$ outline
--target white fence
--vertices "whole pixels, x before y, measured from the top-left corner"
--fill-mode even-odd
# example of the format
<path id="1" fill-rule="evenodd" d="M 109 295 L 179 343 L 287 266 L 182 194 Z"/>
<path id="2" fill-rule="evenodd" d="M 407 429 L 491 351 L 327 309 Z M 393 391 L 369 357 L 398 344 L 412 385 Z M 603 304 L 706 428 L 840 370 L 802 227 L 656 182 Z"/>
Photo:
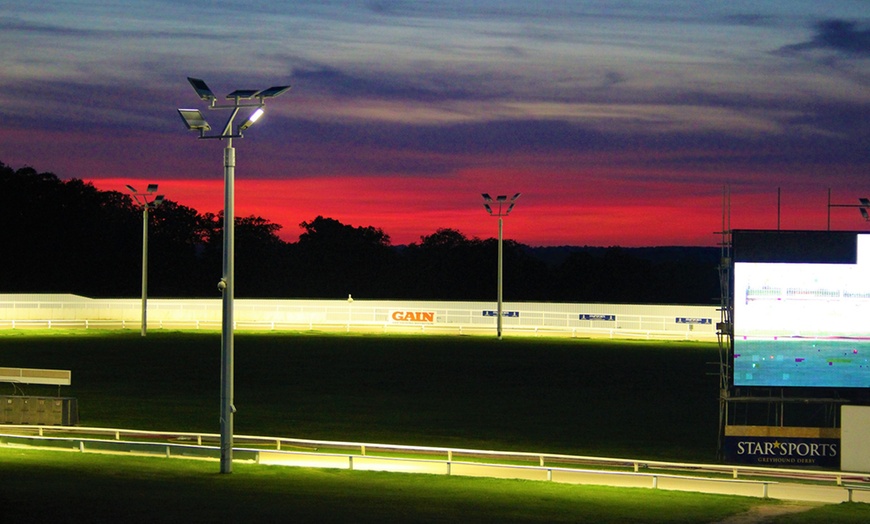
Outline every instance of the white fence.
<path id="1" fill-rule="evenodd" d="M 233 449 L 235 459 L 266 465 L 365 470 L 521 479 L 570 483 L 673 490 L 831 503 L 848 501 L 870 502 L 870 492 L 866 491 L 866 474 L 841 471 L 814 471 L 717 464 L 700 464 L 511 451 L 474 450 L 470 449 L 347 442 L 237 435 Z M 0 446 L 46 448 L 87 453 L 131 453 L 171 458 L 209 458 L 217 460 L 220 454 L 218 434 L 169 432 L 124 429 L 15 425 L 0 425 Z"/>
<path id="2" fill-rule="evenodd" d="M 494 332 L 497 324 L 496 304 L 492 302 L 462 302 L 379 300 L 295 300 L 235 299 L 234 304 L 235 329 L 298 330 L 363 330 L 370 331 L 474 334 Z M 508 335 L 551 335 L 560 336 L 696 340 L 715 341 L 719 312 L 716 306 L 505 302 L 503 306 L 503 334 Z M 141 299 L 93 299 L 72 295 L 24 295 L 0 294 L 0 328 L 54 327 L 113 328 L 139 329 L 142 304 Z M 147 303 L 148 329 L 221 329 L 221 299 L 149 299 Z"/>

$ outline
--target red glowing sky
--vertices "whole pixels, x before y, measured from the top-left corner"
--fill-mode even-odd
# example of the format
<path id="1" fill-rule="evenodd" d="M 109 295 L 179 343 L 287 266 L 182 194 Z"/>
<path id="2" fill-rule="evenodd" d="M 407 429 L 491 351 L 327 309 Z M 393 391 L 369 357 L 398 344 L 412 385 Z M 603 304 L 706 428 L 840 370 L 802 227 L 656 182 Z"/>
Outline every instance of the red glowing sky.
<path id="1" fill-rule="evenodd" d="M 612 192 L 597 190 L 594 183 L 565 187 L 561 197 L 552 195 L 548 187 L 531 187 L 523 192 L 514 209 L 504 222 L 504 237 L 530 245 L 593 245 L 598 246 L 717 245 L 724 223 L 732 228 L 783 229 L 823 229 L 827 227 L 827 191 L 820 188 L 815 194 L 791 194 L 787 188 L 750 195 L 732 193 L 726 196 L 724 186 L 703 192 L 682 186 L 656 200 L 646 201 L 643 195 L 631 197 L 631 188 L 615 189 L 616 197 L 608 197 Z M 383 229 L 395 244 L 413 243 L 443 227 L 457 229 L 470 237 L 491 238 L 497 235 L 497 221 L 485 212 L 480 195 L 488 179 L 498 179 L 504 172 L 493 174 L 473 172 L 451 183 L 449 188 L 443 190 L 441 181 L 394 178 L 342 178 L 291 180 L 235 180 L 236 216 L 258 215 L 283 226 L 279 234 L 286 241 L 296 241 L 302 231 L 298 224 L 321 215 L 355 226 L 374 226 Z M 169 180 L 160 184 L 160 193 L 183 196 L 180 202 L 201 212 L 217 212 L 223 207 L 223 180 Z M 836 229 L 855 229 L 861 226 L 857 210 L 835 209 L 831 211 L 831 228 Z M 145 186 L 149 181 L 122 178 L 95 180 L 99 189 L 124 191 L 124 185 Z M 511 194 L 508 190 L 491 194 Z"/>

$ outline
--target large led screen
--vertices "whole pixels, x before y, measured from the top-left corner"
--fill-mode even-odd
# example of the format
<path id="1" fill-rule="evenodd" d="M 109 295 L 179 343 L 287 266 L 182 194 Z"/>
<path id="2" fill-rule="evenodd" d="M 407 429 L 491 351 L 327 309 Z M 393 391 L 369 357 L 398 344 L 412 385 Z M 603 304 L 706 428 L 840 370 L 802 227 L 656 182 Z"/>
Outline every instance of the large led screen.
<path id="1" fill-rule="evenodd" d="M 835 232 L 735 232 L 733 237 L 734 257 L 733 275 L 734 279 L 734 356 L 733 381 L 736 386 L 870 388 L 870 234 Z"/>

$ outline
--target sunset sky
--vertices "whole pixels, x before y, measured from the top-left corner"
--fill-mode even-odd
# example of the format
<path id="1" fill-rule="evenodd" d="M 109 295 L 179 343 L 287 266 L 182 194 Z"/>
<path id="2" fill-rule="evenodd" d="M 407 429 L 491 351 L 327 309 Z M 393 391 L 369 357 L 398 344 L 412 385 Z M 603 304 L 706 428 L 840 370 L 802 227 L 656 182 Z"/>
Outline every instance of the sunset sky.
<path id="1" fill-rule="evenodd" d="M 233 143 L 236 149 L 236 215 L 257 215 L 282 225 L 281 237 L 296 241 L 300 223 L 322 215 L 350 225 L 381 227 L 395 245 L 414 242 L 442 227 L 458 229 L 469 237 L 494 238 L 498 223 L 483 210 L 481 194 L 523 194 L 505 224 L 505 237 L 530 245 L 716 245 L 723 226 L 723 187 L 731 188 L 730 227 L 736 228 L 826 229 L 829 187 L 835 204 L 858 204 L 858 197 L 870 197 L 870 4 L 865 0 L 696 1 L 674 0 L 607 0 L 532 2 L 525 0 L 351 0 L 225 2 L 5 0 L 0 13 L 0 161 L 15 169 L 25 166 L 93 183 L 99 189 L 125 191 L 125 184 L 158 183 L 166 198 L 206 213 L 223 208 L 222 141 L 199 139 L 185 128 L 175 109 L 200 108 L 215 129 L 223 126 L 227 113 L 207 110 L 185 78 L 203 78 L 220 98 L 232 91 L 291 84 L 292 90 L 267 102 L 265 116 Z M 832 209 L 831 229 L 868 230 L 857 209 Z"/>

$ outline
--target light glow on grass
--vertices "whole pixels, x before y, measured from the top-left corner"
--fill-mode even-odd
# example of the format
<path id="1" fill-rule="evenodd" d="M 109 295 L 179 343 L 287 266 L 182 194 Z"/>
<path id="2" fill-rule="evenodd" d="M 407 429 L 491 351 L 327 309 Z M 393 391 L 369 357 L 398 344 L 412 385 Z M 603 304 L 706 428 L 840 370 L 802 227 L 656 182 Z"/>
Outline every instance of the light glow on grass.
<path id="1" fill-rule="evenodd" d="M 105 456 L 0 448 L 0 474 L 4 479 L 4 521 L 48 521 L 60 518 L 69 523 L 117 520 L 125 522 L 272 522 L 454 522 L 714 522 L 767 502 L 749 498 L 589 486 L 576 486 L 539 482 L 354 471 L 275 467 L 237 463 L 231 476 L 216 475 L 213 463 L 120 456 Z"/>

